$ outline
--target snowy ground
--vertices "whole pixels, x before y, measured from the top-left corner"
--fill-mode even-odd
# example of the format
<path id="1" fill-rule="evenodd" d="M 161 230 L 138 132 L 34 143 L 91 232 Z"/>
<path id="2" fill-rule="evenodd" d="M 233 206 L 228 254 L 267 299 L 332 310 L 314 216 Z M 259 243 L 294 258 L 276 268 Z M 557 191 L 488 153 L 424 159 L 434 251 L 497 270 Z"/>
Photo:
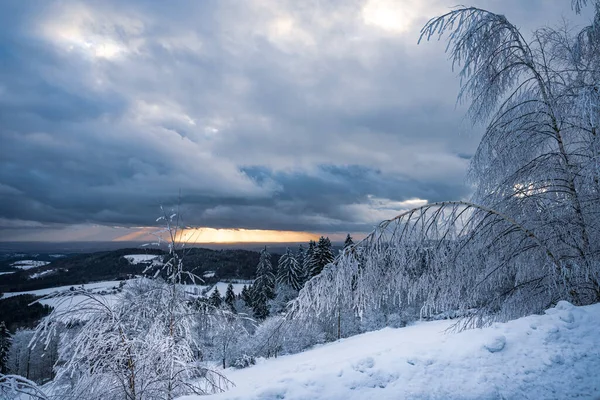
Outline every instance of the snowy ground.
<path id="1" fill-rule="evenodd" d="M 223 399 L 258 400 L 280 399 L 377 400 L 396 399 L 600 399 L 600 304 L 579 308 L 562 302 L 542 316 L 532 316 L 482 329 L 471 330 L 460 333 L 443 333 L 453 323 L 449 321 L 426 322 L 400 329 L 386 329 L 357 336 L 322 346 L 299 354 L 266 360 L 253 367 L 241 370 L 228 369 L 224 372 L 238 386 L 225 393 L 207 397 L 186 396 L 179 400 Z"/>

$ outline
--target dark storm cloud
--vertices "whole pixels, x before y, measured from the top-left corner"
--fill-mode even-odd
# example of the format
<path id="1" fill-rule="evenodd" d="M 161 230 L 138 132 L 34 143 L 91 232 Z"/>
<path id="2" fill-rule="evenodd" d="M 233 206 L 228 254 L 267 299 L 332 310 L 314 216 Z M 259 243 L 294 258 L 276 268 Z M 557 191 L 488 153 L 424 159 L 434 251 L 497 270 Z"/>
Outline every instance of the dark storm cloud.
<path id="1" fill-rule="evenodd" d="M 119 2 L 36 2 L 4 1 L 0 5 L 0 237 L 8 239 L 14 231 L 75 224 L 136 226 L 152 224 L 160 204 L 182 204 L 187 223 L 201 226 L 323 231 L 360 231 L 421 201 L 465 198 L 470 190 L 463 180 L 468 161 L 475 149 L 479 132 L 463 121 L 464 108 L 454 106 L 458 85 L 440 43 L 416 45 L 419 28 L 429 16 L 448 10 L 443 1 L 422 2 L 401 0 L 418 14 L 401 33 L 365 20 L 362 1 L 320 3 L 309 7 L 295 2 Z M 526 27 L 569 10 L 562 7 L 536 1 L 537 9 L 516 0 L 509 3 L 489 0 L 480 5 L 511 11 Z"/>

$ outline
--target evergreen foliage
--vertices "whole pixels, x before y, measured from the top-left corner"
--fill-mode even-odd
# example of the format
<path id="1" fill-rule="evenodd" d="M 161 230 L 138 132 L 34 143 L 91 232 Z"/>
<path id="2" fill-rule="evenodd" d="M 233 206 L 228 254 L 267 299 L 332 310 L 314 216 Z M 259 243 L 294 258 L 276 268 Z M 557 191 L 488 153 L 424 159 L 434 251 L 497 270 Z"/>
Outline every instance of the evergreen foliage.
<path id="1" fill-rule="evenodd" d="M 227 287 L 224 302 L 225 300 L 225 304 L 227 304 L 231 311 L 235 312 L 235 307 L 234 305 L 236 298 L 233 287 L 233 283 L 229 283 Z"/>
<path id="2" fill-rule="evenodd" d="M 318 261 L 316 251 L 317 246 L 315 241 L 311 240 L 308 245 L 304 259 L 303 266 L 303 270 L 306 280 L 310 280 L 314 276 L 311 271 L 318 269 Z"/>
<path id="3" fill-rule="evenodd" d="M 350 234 L 347 234 L 347 236 L 344 243 L 344 249 L 348 247 L 353 245 L 354 243 L 353 239 Z"/>
<path id="4" fill-rule="evenodd" d="M 328 264 L 334 261 L 335 257 L 332 250 L 332 246 L 329 238 L 321 236 L 317 245 L 314 252 L 314 256 L 315 262 L 310 272 L 311 277 L 315 276 L 320 274 L 324 267 Z"/>
<path id="5" fill-rule="evenodd" d="M 12 336 L 7 327 L 6 326 L 4 321 L 0 321 L 0 374 L 8 374 L 7 368 L 8 356 L 12 341 Z"/>
<path id="6" fill-rule="evenodd" d="M 221 306 L 223 299 L 218 289 L 218 287 L 215 287 L 215 288 L 211 295 L 209 299 L 209 303 L 213 306 L 217 308 Z"/>
<path id="7" fill-rule="evenodd" d="M 252 287 L 252 303 L 255 317 L 260 319 L 264 319 L 269 315 L 268 302 L 271 299 L 275 297 L 275 276 L 271 260 L 271 256 L 266 247 L 261 252 L 259 262 L 257 266 L 257 275 Z"/>
<path id="8" fill-rule="evenodd" d="M 288 247 L 285 254 L 281 256 L 278 263 L 279 267 L 277 278 L 277 283 L 281 285 L 285 285 L 297 291 L 301 288 L 302 278 L 302 270 L 299 264 L 291 250 Z"/>
<path id="9" fill-rule="evenodd" d="M 248 288 L 248 286 L 244 285 L 241 292 L 241 297 L 244 302 L 244 304 L 248 307 L 252 308 L 253 304 L 253 300 L 252 295 L 253 291 L 252 287 Z"/>

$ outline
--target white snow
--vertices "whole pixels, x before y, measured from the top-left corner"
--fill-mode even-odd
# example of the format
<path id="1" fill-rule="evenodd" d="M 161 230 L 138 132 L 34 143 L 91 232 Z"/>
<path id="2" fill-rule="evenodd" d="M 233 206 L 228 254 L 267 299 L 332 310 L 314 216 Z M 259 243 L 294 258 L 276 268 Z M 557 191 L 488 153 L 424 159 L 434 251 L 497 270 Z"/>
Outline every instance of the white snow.
<path id="1" fill-rule="evenodd" d="M 122 256 L 125 258 L 132 264 L 146 263 L 146 264 L 155 260 L 159 258 L 160 257 L 159 255 L 149 254 L 130 254 L 132 255 L 128 255 Z"/>
<path id="2" fill-rule="evenodd" d="M 18 260 L 20 261 L 13 262 L 11 265 L 12 267 L 21 269 L 25 270 L 34 268 L 42 266 L 49 264 L 49 262 L 48 261 L 28 260 Z"/>
<path id="3" fill-rule="evenodd" d="M 546 315 L 534 315 L 483 329 L 470 330 L 459 333 L 443 333 L 452 325 L 453 321 L 440 321 L 426 322 L 399 329 L 388 328 L 360 335 L 315 348 L 299 354 L 259 361 L 255 366 L 240 370 L 229 369 L 223 372 L 237 385 L 228 392 L 207 397 L 187 396 L 179 400 L 223 399 L 256 400 L 280 399 L 351 400 L 378 399 L 550 399 L 600 399 L 600 304 L 577 308 L 562 301 L 555 308 L 546 311 Z"/>
<path id="4" fill-rule="evenodd" d="M 48 270 L 36 273 L 35 273 L 29 276 L 29 279 L 36 279 L 53 272 L 55 272 L 55 270 Z"/>
<path id="5" fill-rule="evenodd" d="M 16 271 L 9 271 L 7 272 L 0 272 L 0 276 L 1 275 L 11 274 L 15 272 Z"/>
<path id="6" fill-rule="evenodd" d="M 38 296 L 45 296 L 54 293 L 65 291 L 70 289 L 71 287 L 80 288 L 82 285 L 68 285 L 64 286 L 29 291 L 17 292 L 10 292 L 4 293 L 4 297 L 10 297 L 19 295 L 24 294 L 32 294 Z M 118 287 L 121 281 L 104 281 L 102 282 L 97 282 L 83 285 L 85 289 L 95 292 L 111 289 L 113 287 Z"/>
<path id="7" fill-rule="evenodd" d="M 204 278 L 211 278 L 215 276 L 215 271 L 206 271 L 203 275 Z"/>

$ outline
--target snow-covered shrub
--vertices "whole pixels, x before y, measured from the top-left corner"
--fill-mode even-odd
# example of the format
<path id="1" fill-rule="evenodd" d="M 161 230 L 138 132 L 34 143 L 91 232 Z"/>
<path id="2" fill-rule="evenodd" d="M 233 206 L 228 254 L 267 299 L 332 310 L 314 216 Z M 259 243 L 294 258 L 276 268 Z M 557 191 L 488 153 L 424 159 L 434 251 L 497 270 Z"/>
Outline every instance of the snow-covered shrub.
<path id="1" fill-rule="evenodd" d="M 242 355 L 238 357 L 233 361 L 232 365 L 237 369 L 241 369 L 246 368 L 252 365 L 255 365 L 256 363 L 255 357 L 251 356 L 247 354 L 242 354 Z"/>

